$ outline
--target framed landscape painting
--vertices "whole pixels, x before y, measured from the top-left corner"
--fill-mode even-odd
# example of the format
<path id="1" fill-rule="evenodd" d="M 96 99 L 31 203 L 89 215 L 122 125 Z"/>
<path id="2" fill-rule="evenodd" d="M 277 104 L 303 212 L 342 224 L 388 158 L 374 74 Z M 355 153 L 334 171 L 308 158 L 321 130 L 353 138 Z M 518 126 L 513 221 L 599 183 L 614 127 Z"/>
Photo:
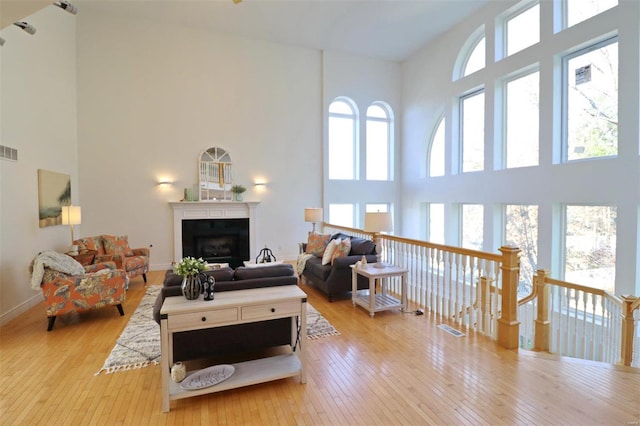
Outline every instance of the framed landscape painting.
<path id="1" fill-rule="evenodd" d="M 61 213 L 61 207 L 71 204 L 71 190 L 70 175 L 41 169 L 38 169 L 38 186 L 39 208 L 39 227 L 45 227 L 52 226 L 61 224 L 62 220 Z"/>

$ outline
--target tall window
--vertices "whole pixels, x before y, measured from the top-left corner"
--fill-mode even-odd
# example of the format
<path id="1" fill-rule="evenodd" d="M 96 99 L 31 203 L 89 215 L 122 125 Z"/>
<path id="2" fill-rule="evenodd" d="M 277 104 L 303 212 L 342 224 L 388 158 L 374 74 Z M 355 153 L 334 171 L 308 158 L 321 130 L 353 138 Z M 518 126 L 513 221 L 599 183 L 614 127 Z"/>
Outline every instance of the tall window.
<path id="1" fill-rule="evenodd" d="M 485 38 L 483 35 L 474 46 L 469 55 L 464 65 L 463 71 L 462 75 L 465 76 L 469 75 L 485 67 Z"/>
<path id="2" fill-rule="evenodd" d="M 535 72 L 510 81 L 506 85 L 506 106 L 505 110 L 506 120 L 506 168 L 532 166 L 539 165 L 539 72 Z"/>
<path id="3" fill-rule="evenodd" d="M 592 17 L 602 12 L 618 5 L 618 0 L 565 0 L 565 20 L 566 22 L 565 27 L 570 27 L 576 24 Z"/>
<path id="4" fill-rule="evenodd" d="M 357 113 L 355 105 L 347 99 L 343 98 L 339 98 L 329 105 L 328 140 L 328 155 L 329 159 L 328 164 L 329 179 L 342 180 L 353 180 L 356 175 L 356 159 L 357 123 Z"/>
<path id="5" fill-rule="evenodd" d="M 329 204 L 329 223 L 342 226 L 354 228 L 354 204 Z"/>
<path id="6" fill-rule="evenodd" d="M 439 244 L 444 244 L 445 241 L 444 204 L 438 203 L 430 203 L 428 212 L 429 226 L 429 232 L 428 241 Z"/>
<path id="7" fill-rule="evenodd" d="M 484 169 L 484 91 L 479 91 L 462 98 L 460 104 L 461 130 L 462 172 L 480 171 Z"/>
<path id="8" fill-rule="evenodd" d="M 615 287 L 616 207 L 604 206 L 580 206 L 570 205 L 565 207 L 565 261 L 564 280 L 571 282 L 578 283 L 613 292 Z"/>
<path id="9" fill-rule="evenodd" d="M 432 138 L 429 151 L 429 168 L 428 175 L 431 177 L 444 176 L 445 172 L 445 118 L 443 117 L 440 121 Z"/>
<path id="10" fill-rule="evenodd" d="M 483 227 L 484 221 L 483 217 L 484 211 L 484 206 L 477 204 L 464 204 L 462 207 L 462 247 L 475 250 L 482 250 L 483 246 Z"/>
<path id="11" fill-rule="evenodd" d="M 506 22 L 506 50 L 507 56 L 511 55 L 539 42 L 540 36 L 540 6 L 537 4 L 529 8 L 510 18 Z"/>
<path id="12" fill-rule="evenodd" d="M 563 57 L 564 93 L 564 157 L 565 161 L 618 155 L 618 43 L 616 37 Z"/>
<path id="13" fill-rule="evenodd" d="M 530 293 L 532 286 L 532 282 L 534 273 L 538 268 L 537 264 L 538 238 L 538 207 L 533 205 L 506 205 L 505 210 L 504 224 L 505 230 L 505 239 L 507 244 L 518 246 L 521 250 L 520 259 L 520 274 L 518 288 L 518 295 L 521 297 Z"/>
<path id="14" fill-rule="evenodd" d="M 367 108 L 366 129 L 366 180 L 390 180 L 390 161 L 392 126 L 391 118 L 388 107 L 380 103 L 375 103 Z"/>

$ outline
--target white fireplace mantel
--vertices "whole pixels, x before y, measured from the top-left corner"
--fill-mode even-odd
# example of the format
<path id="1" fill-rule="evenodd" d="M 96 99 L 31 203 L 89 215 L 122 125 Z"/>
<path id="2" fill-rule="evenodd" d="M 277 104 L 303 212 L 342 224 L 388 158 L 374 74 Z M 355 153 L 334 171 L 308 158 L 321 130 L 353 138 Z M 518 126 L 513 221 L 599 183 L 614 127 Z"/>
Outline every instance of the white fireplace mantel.
<path id="1" fill-rule="evenodd" d="M 174 262 L 178 262 L 182 257 L 182 221 L 194 219 L 218 219 L 249 218 L 249 239 L 250 253 L 254 253 L 256 248 L 255 223 L 256 208 L 259 203 L 255 202 L 210 201 L 198 201 L 194 202 L 170 202 L 173 212 L 174 254 Z"/>

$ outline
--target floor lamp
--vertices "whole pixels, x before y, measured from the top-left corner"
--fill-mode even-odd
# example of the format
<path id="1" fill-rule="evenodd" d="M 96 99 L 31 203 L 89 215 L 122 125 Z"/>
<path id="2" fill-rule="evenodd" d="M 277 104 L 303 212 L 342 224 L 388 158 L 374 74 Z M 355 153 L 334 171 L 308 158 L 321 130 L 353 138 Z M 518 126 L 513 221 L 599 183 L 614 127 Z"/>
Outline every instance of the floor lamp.
<path id="1" fill-rule="evenodd" d="M 70 225 L 71 233 L 71 243 L 73 246 L 74 236 L 74 225 L 78 225 L 81 224 L 81 206 L 76 206 L 71 205 L 67 206 L 62 206 L 62 225 Z"/>
<path id="2" fill-rule="evenodd" d="M 393 224 L 391 212 L 367 212 L 365 215 L 365 224 L 364 229 L 365 231 L 374 233 L 374 242 L 376 246 L 376 262 L 374 267 L 379 268 L 383 268 L 387 266 L 381 260 L 381 251 L 382 249 L 379 236 L 381 232 L 391 232 L 393 229 Z"/>
<path id="3" fill-rule="evenodd" d="M 311 222 L 313 225 L 311 233 L 316 234 L 315 224 L 322 222 L 323 218 L 323 208 L 305 208 L 305 222 Z"/>

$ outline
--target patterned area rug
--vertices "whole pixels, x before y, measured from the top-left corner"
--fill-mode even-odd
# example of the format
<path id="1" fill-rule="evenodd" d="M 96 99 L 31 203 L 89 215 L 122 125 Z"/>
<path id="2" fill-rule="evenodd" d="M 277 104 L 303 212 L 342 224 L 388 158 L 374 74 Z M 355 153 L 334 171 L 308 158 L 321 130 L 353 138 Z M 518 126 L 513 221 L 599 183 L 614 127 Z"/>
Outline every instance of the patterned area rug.
<path id="1" fill-rule="evenodd" d="M 161 286 L 149 286 L 138 307 L 131 317 L 128 323 L 102 367 L 95 375 L 105 372 L 109 374 L 114 372 L 142 368 L 154 364 L 160 364 L 160 338 L 159 325 L 153 320 L 153 307 Z M 341 334 L 308 302 L 307 307 L 307 339 L 314 339 Z"/>

